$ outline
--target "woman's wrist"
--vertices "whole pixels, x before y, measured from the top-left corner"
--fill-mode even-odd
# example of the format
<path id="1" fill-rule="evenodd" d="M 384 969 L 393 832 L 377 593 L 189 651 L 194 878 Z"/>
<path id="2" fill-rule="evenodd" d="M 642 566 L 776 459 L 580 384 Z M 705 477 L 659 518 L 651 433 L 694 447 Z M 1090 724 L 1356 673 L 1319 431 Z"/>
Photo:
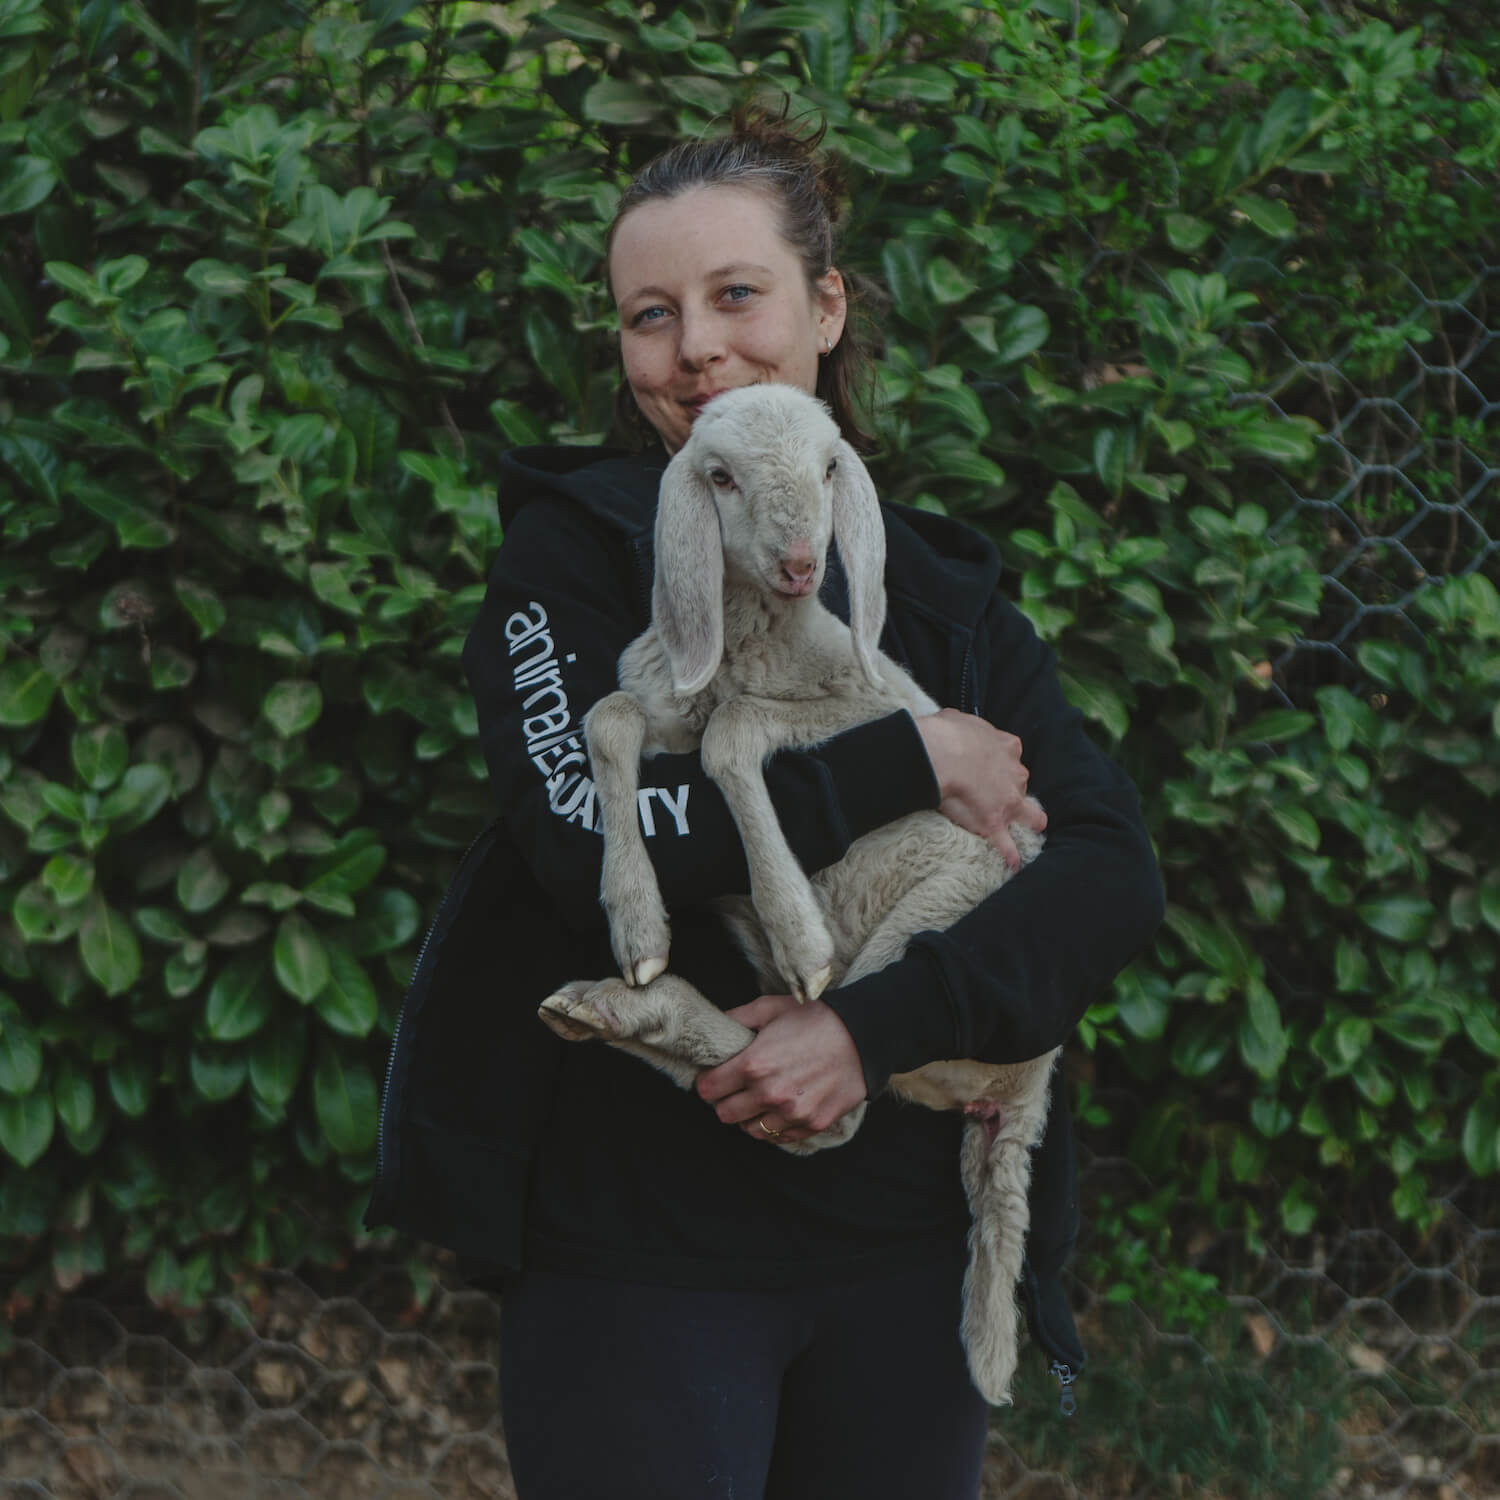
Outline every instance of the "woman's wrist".
<path id="1" fill-rule="evenodd" d="M 924 747 L 936 782 L 940 801 L 946 800 L 954 790 L 954 775 L 958 762 L 953 753 L 953 726 L 948 716 L 955 711 L 945 709 L 936 713 L 915 718 L 915 725 Z"/>

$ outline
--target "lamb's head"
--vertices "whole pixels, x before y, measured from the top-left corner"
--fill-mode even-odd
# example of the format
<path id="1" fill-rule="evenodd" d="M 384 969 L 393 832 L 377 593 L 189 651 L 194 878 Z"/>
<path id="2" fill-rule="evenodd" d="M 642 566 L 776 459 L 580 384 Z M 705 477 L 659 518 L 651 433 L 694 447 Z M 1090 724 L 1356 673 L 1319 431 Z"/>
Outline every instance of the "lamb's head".
<path id="1" fill-rule="evenodd" d="M 830 537 L 836 538 L 848 581 L 855 650 L 867 678 L 878 683 L 875 652 L 884 618 L 884 529 L 875 492 L 867 472 L 821 401 L 792 386 L 765 384 L 733 389 L 714 398 L 703 410 L 663 476 L 657 517 L 654 621 L 671 658 L 678 691 L 695 692 L 712 677 L 721 657 L 724 576 L 758 589 L 787 605 L 815 598 L 826 572 Z"/>

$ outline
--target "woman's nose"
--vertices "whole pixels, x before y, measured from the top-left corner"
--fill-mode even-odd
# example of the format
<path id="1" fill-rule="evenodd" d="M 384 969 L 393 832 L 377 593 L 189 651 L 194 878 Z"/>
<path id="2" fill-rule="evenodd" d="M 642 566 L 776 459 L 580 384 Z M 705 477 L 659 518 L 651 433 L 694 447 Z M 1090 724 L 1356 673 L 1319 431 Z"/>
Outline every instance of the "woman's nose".
<path id="1" fill-rule="evenodd" d="M 722 339 L 716 321 L 710 317 L 685 315 L 682 318 L 678 356 L 681 363 L 690 369 L 700 369 L 722 357 Z"/>

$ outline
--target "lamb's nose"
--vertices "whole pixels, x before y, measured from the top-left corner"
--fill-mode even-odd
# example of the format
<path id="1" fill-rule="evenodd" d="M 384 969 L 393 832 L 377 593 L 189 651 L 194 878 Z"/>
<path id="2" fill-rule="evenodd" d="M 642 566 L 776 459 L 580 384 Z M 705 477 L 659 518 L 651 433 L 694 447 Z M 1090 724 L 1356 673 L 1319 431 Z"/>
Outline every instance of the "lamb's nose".
<path id="1" fill-rule="evenodd" d="M 781 560 L 781 568 L 791 581 L 798 583 L 805 583 L 812 575 L 815 566 L 809 544 L 805 542 L 798 542 L 789 547 Z"/>

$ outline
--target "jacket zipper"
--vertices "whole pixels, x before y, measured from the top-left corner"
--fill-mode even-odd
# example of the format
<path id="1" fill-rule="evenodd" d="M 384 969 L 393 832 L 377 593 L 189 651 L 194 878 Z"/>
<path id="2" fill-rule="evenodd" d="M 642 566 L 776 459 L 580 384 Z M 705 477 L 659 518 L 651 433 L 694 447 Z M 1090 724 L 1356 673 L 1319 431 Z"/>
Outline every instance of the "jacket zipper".
<path id="1" fill-rule="evenodd" d="M 437 911 L 424 937 L 399 1009 L 391 1040 L 377 1126 L 376 1159 L 376 1189 L 383 1184 L 385 1176 L 390 1091 L 396 1057 L 411 996 L 417 987 L 423 964 L 434 935 L 443 922 L 459 875 L 475 849 L 500 820 L 496 818 L 479 830 L 471 840 L 445 889 Z"/>
<path id="2" fill-rule="evenodd" d="M 974 651 L 971 637 L 970 643 L 966 648 L 961 674 L 960 691 L 960 709 L 964 712 L 972 713 L 977 711 L 973 701 L 971 680 L 974 661 Z"/>
<path id="3" fill-rule="evenodd" d="M 1077 1398 L 1072 1388 L 1077 1378 L 1076 1374 L 1068 1364 L 1055 1360 L 1050 1367 L 1050 1372 L 1059 1382 L 1059 1413 L 1064 1418 L 1073 1418 L 1077 1409 Z"/>

